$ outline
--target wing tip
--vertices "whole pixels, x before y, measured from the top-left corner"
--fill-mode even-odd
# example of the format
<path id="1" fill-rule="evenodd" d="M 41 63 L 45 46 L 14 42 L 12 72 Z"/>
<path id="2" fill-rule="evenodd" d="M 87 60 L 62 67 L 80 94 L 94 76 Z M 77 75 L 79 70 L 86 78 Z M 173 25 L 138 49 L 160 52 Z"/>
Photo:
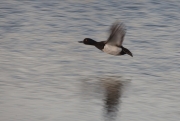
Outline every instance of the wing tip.
<path id="1" fill-rule="evenodd" d="M 112 25 L 110 28 L 110 32 L 113 33 L 117 31 L 119 31 L 123 34 L 127 33 L 126 32 L 126 27 L 124 23 L 118 20 L 116 20 Z"/>

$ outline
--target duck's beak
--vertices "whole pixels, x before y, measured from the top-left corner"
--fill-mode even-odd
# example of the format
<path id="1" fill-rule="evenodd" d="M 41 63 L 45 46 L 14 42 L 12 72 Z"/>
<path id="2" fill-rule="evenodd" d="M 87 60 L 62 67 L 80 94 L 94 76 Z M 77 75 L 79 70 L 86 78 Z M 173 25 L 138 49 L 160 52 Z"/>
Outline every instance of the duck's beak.
<path id="1" fill-rule="evenodd" d="M 83 41 L 78 41 L 79 43 L 83 43 Z"/>

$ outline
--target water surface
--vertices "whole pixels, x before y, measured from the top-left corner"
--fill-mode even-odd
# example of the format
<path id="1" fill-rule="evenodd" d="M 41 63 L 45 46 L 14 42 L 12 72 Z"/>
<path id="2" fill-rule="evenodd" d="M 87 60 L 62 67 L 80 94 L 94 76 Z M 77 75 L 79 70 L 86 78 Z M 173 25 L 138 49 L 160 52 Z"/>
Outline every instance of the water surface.
<path id="1" fill-rule="evenodd" d="M 177 0 L 167 0 L 163 1 L 157 0 L 116 1 L 107 0 L 105 1 L 97 0 L 99 1 L 87 0 L 83 1 L 76 0 L 58 1 L 54 0 L 48 1 L 39 1 L 35 0 L 31 1 L 9 0 L 7 1 L 1 1 L 0 8 L 0 92 L 0 120 L 5 121 L 37 121 L 41 120 L 46 121 L 110 121 L 108 120 L 126 121 L 130 120 L 137 121 L 178 121 L 180 118 L 180 60 L 180 40 L 179 42 L 180 34 L 180 2 Z M 123 45 L 132 51 L 134 58 L 127 55 L 118 57 L 103 53 L 91 46 L 86 46 L 77 42 L 87 37 L 100 41 L 107 39 L 109 26 L 116 20 L 122 20 L 126 26 L 127 31 Z"/>

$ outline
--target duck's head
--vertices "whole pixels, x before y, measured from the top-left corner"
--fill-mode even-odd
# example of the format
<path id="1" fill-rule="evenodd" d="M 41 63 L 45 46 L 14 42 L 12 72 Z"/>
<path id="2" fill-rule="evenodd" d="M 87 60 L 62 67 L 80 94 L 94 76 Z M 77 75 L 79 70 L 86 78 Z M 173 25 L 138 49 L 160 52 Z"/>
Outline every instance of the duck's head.
<path id="1" fill-rule="evenodd" d="M 95 45 L 97 42 L 94 40 L 89 38 L 85 38 L 83 41 L 79 41 L 79 43 L 83 43 L 87 45 Z"/>

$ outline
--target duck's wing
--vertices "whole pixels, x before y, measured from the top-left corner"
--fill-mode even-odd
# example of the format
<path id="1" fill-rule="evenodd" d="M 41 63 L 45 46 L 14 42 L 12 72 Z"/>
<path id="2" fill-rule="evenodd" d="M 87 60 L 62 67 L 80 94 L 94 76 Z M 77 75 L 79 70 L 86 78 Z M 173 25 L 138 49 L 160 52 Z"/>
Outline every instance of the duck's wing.
<path id="1" fill-rule="evenodd" d="M 110 31 L 110 35 L 107 41 L 105 42 L 108 44 L 120 47 L 122 45 L 126 31 L 125 26 L 122 22 L 116 21 L 118 22 L 113 23 L 113 24 L 110 28 L 109 33 Z"/>

